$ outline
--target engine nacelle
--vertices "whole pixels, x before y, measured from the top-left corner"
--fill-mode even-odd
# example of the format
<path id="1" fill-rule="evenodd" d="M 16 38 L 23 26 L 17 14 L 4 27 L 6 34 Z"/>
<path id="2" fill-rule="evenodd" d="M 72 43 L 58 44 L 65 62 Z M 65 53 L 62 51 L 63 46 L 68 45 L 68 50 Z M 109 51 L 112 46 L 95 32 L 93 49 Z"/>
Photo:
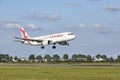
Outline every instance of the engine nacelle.
<path id="1" fill-rule="evenodd" d="M 46 45 L 50 44 L 51 41 L 47 40 L 46 40 L 42 42 L 42 45 Z"/>
<path id="2" fill-rule="evenodd" d="M 65 40 L 64 42 L 60 42 L 57 44 L 64 45 L 68 45 L 68 44 Z"/>

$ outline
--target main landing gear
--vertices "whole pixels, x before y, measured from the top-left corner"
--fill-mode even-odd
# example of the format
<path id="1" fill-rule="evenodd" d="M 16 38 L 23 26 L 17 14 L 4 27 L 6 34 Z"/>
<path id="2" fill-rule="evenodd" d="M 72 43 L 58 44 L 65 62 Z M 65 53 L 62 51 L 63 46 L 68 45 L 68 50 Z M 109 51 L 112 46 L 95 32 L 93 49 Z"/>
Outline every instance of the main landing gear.
<path id="1" fill-rule="evenodd" d="M 54 46 L 52 46 L 53 49 L 57 49 L 56 48 L 55 44 Z"/>
<path id="2" fill-rule="evenodd" d="M 52 47 L 54 49 L 56 49 L 55 43 Z M 41 45 L 41 49 L 44 49 L 46 47 L 42 46 Z"/>
<path id="3" fill-rule="evenodd" d="M 52 47 L 54 49 L 56 49 L 55 43 Z"/>
<path id="4" fill-rule="evenodd" d="M 44 49 L 46 47 L 42 46 L 41 45 L 41 49 Z"/>

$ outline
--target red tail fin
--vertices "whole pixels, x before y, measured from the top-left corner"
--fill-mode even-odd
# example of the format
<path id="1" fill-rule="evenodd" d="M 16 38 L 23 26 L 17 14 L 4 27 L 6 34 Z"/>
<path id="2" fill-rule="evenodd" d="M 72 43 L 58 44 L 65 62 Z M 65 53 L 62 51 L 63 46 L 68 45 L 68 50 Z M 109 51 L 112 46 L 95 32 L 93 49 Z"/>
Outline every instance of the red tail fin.
<path id="1" fill-rule="evenodd" d="M 21 31 L 22 38 L 27 39 L 29 39 L 30 38 L 26 31 L 25 32 L 24 28 L 20 28 L 20 33 Z M 25 44 L 31 44 L 30 40 L 25 40 L 28 42 Z"/>
<path id="2" fill-rule="evenodd" d="M 20 33 L 21 31 L 22 38 L 27 39 L 29 39 L 30 38 L 26 31 L 25 32 L 24 28 L 20 28 Z"/>

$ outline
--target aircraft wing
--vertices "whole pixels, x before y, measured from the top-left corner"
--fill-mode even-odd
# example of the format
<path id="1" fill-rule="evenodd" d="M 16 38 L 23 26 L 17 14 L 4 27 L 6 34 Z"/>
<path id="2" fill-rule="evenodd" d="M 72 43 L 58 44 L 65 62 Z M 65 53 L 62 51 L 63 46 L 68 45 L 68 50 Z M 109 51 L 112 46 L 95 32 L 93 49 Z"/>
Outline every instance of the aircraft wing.
<path id="1" fill-rule="evenodd" d="M 27 39 L 23 38 L 15 37 L 15 39 L 19 39 L 27 41 L 32 41 L 39 42 L 43 42 L 43 40 L 39 40 L 33 39 Z"/>

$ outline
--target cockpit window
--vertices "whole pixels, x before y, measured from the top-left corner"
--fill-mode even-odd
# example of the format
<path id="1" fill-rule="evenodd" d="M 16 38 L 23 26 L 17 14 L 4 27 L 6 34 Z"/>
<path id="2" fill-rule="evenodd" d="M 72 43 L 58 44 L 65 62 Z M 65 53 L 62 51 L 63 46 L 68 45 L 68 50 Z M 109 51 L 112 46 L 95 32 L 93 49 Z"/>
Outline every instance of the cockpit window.
<path id="1" fill-rule="evenodd" d="M 73 33 L 69 33 L 68 35 L 73 35 Z"/>

